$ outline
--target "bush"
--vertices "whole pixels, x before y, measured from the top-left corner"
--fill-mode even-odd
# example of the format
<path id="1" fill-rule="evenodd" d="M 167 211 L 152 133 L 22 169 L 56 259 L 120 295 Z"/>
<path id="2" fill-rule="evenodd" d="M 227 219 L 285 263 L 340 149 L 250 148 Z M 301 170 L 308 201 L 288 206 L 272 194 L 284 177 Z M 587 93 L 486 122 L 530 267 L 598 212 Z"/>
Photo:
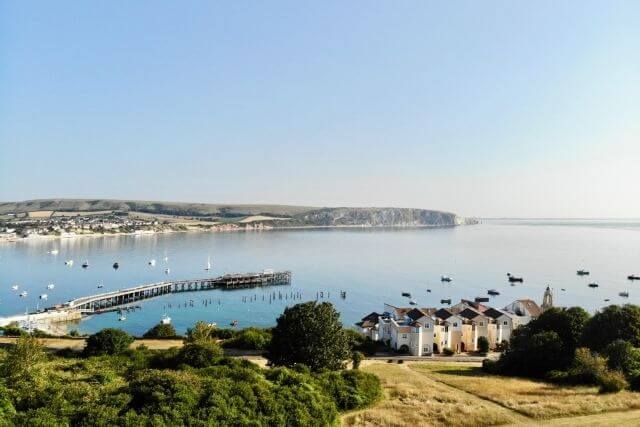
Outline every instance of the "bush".
<path id="1" fill-rule="evenodd" d="M 188 343 L 180 349 L 176 357 L 176 361 L 178 364 L 182 364 L 197 368 L 203 368 L 215 364 L 217 360 L 223 356 L 223 352 L 219 344 L 212 342 L 206 342 Z"/>
<path id="2" fill-rule="evenodd" d="M 402 354 L 404 355 L 409 354 L 409 346 L 405 344 L 401 345 L 396 351 L 397 354 Z"/>
<path id="3" fill-rule="evenodd" d="M 4 336 L 11 337 L 16 337 L 25 336 L 29 334 L 25 331 L 16 326 L 8 326 L 1 328 L 2 331 Z"/>
<path id="4" fill-rule="evenodd" d="M 579 348 L 575 354 L 574 361 L 568 372 L 567 380 L 574 384 L 598 384 L 598 381 L 607 371 L 606 359 L 600 356 L 592 354 L 587 348 Z"/>
<path id="5" fill-rule="evenodd" d="M 203 321 L 197 321 L 193 328 L 189 328 L 187 331 L 186 342 L 195 342 L 212 340 L 214 337 L 214 332 L 216 329 L 216 327 Z"/>
<path id="6" fill-rule="evenodd" d="M 487 373 L 490 374 L 497 374 L 500 372 L 499 369 L 498 362 L 495 361 L 490 359 L 484 359 L 482 362 L 482 370 Z"/>
<path id="7" fill-rule="evenodd" d="M 130 334 L 118 329 L 108 328 L 100 331 L 90 336 L 87 340 L 84 352 L 85 356 L 109 355 L 113 355 L 122 353 L 129 348 L 130 344 L 133 343 L 134 339 Z"/>
<path id="8" fill-rule="evenodd" d="M 238 333 L 232 338 L 224 342 L 223 345 L 226 348 L 232 348 L 248 350 L 265 350 L 271 341 L 271 334 L 268 330 L 251 327 L 244 329 Z"/>
<path id="9" fill-rule="evenodd" d="M 143 334 L 143 338 L 150 339 L 160 339 L 177 338 L 177 334 L 175 328 L 170 324 L 163 324 L 161 323 L 156 325 Z"/>
<path id="10" fill-rule="evenodd" d="M 629 387 L 624 375 L 620 372 L 616 371 L 607 371 L 599 376 L 598 380 L 599 390 L 600 393 L 613 393 L 621 391 Z"/>
<path id="11" fill-rule="evenodd" d="M 318 379 L 322 387 L 333 398 L 339 410 L 350 410 L 359 409 L 369 405 L 375 401 L 382 395 L 382 391 L 379 379 L 375 375 L 357 370 L 350 370 L 352 371 L 328 372 L 318 375 Z"/>
<path id="12" fill-rule="evenodd" d="M 490 346 L 489 342 L 487 338 L 483 336 L 480 336 L 477 340 L 477 347 L 479 352 L 484 354 L 488 353 Z"/>
<path id="13" fill-rule="evenodd" d="M 354 351 L 352 355 L 352 359 L 353 365 L 352 364 L 353 369 L 359 369 L 361 363 L 364 358 L 364 354 L 358 351 Z"/>
<path id="14" fill-rule="evenodd" d="M 564 371 L 556 370 L 552 370 L 547 373 L 545 379 L 550 382 L 561 384 L 569 382 L 569 376 L 568 372 Z"/>
<path id="15" fill-rule="evenodd" d="M 453 356 L 455 353 L 455 351 L 448 347 L 446 347 L 442 350 L 442 354 L 446 356 Z"/>
<path id="16" fill-rule="evenodd" d="M 238 333 L 239 331 L 229 328 L 216 328 L 211 331 L 211 337 L 214 338 L 225 340 L 235 337 Z"/>

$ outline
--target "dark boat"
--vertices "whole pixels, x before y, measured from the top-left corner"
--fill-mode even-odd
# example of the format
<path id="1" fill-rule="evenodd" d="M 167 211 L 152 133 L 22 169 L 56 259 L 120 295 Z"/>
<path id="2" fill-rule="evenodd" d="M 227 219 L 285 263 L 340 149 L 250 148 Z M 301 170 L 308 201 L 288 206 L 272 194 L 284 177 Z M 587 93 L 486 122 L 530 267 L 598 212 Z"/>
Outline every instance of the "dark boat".
<path id="1" fill-rule="evenodd" d="M 440 303 L 442 304 L 446 304 L 450 305 L 451 303 L 451 299 L 441 299 Z"/>
<path id="2" fill-rule="evenodd" d="M 448 276 L 441 276 L 441 282 L 451 282 L 452 280 L 452 278 Z"/>
<path id="3" fill-rule="evenodd" d="M 405 297 L 411 298 L 411 294 L 406 292 L 404 292 L 403 291 L 402 296 Z"/>
<path id="4" fill-rule="evenodd" d="M 89 263 L 90 262 L 86 261 L 82 264 L 82 268 L 87 268 L 89 267 Z"/>
<path id="5" fill-rule="evenodd" d="M 636 280 L 640 280 L 640 276 L 638 275 L 629 275 L 627 278 L 632 281 Z"/>
<path id="6" fill-rule="evenodd" d="M 523 279 L 522 277 L 518 277 L 514 276 L 509 273 L 507 273 L 508 279 L 509 282 L 512 283 L 517 283 L 515 282 L 523 283 Z"/>
<path id="7" fill-rule="evenodd" d="M 629 293 L 627 292 L 620 292 L 619 295 L 621 297 L 627 298 L 629 297 Z"/>
<path id="8" fill-rule="evenodd" d="M 584 270 L 578 270 L 577 273 L 577 275 L 582 276 L 591 274 L 589 273 L 591 272 Z"/>
<path id="9" fill-rule="evenodd" d="M 598 283 L 589 283 L 588 286 L 592 288 L 596 288 L 600 286 L 599 285 Z"/>
<path id="10" fill-rule="evenodd" d="M 476 297 L 475 300 L 475 302 L 479 303 L 484 302 L 489 302 L 489 298 L 487 297 Z"/>
<path id="11" fill-rule="evenodd" d="M 113 265 L 113 269 L 117 270 L 119 267 L 119 263 L 117 262 L 116 261 Z"/>
<path id="12" fill-rule="evenodd" d="M 500 295 L 500 293 L 494 289 L 491 289 L 487 291 L 487 294 L 494 296 Z"/>

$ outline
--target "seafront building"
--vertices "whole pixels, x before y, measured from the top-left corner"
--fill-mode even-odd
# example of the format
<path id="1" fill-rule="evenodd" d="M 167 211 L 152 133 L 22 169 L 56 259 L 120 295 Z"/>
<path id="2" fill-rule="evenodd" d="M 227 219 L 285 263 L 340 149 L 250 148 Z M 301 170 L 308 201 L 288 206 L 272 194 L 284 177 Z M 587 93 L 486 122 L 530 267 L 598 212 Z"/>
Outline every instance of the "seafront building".
<path id="1" fill-rule="evenodd" d="M 478 350 L 478 339 L 483 336 L 488 340 L 490 348 L 494 349 L 504 342 L 508 342 L 514 330 L 539 316 L 544 310 L 532 299 L 519 299 L 500 309 L 495 308 L 473 301 L 462 299 L 458 304 L 445 308 L 398 307 L 385 303 L 381 314 L 374 312 L 369 314 L 356 324 L 359 332 L 375 341 L 385 342 L 394 350 L 407 352 L 413 356 L 428 356 L 442 352 L 446 347 L 458 353 Z M 549 302 L 552 298 L 550 288 L 546 288 L 545 301 Z M 552 306 L 547 303 L 544 308 Z"/>

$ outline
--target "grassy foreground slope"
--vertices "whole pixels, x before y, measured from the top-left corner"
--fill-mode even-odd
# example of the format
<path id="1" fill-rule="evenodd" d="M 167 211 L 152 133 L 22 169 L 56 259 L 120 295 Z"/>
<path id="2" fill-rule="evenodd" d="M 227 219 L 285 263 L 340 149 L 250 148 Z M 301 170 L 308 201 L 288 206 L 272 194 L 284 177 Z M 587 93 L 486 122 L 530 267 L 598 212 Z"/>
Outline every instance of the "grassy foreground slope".
<path id="1" fill-rule="evenodd" d="M 599 394 L 596 387 L 577 387 L 559 386 L 539 381 L 488 375 L 482 372 L 478 364 L 468 363 L 406 363 L 401 365 L 373 362 L 362 368 L 378 375 L 383 384 L 385 399 L 374 407 L 342 416 L 342 424 L 349 426 L 388 426 L 421 425 L 446 426 L 528 425 L 640 425 L 640 397 L 637 393 L 623 392 L 612 394 Z"/>

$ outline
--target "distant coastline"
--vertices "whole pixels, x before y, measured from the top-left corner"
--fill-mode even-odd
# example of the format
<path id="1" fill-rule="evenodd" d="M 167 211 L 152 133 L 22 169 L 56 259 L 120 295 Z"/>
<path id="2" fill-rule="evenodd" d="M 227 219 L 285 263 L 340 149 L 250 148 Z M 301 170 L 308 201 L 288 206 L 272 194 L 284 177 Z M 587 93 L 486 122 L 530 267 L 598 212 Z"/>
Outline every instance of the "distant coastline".
<path id="1" fill-rule="evenodd" d="M 107 200 L 100 199 L 88 200 L 47 199 L 29 201 L 0 203 L 0 241 L 16 241 L 26 239 L 53 238 L 66 238 L 154 234 L 178 232 L 224 232 L 301 229 L 362 228 L 429 228 L 448 227 L 476 223 L 476 221 L 459 217 L 453 213 L 435 210 L 385 207 L 313 207 L 278 205 L 233 205 Z"/>

